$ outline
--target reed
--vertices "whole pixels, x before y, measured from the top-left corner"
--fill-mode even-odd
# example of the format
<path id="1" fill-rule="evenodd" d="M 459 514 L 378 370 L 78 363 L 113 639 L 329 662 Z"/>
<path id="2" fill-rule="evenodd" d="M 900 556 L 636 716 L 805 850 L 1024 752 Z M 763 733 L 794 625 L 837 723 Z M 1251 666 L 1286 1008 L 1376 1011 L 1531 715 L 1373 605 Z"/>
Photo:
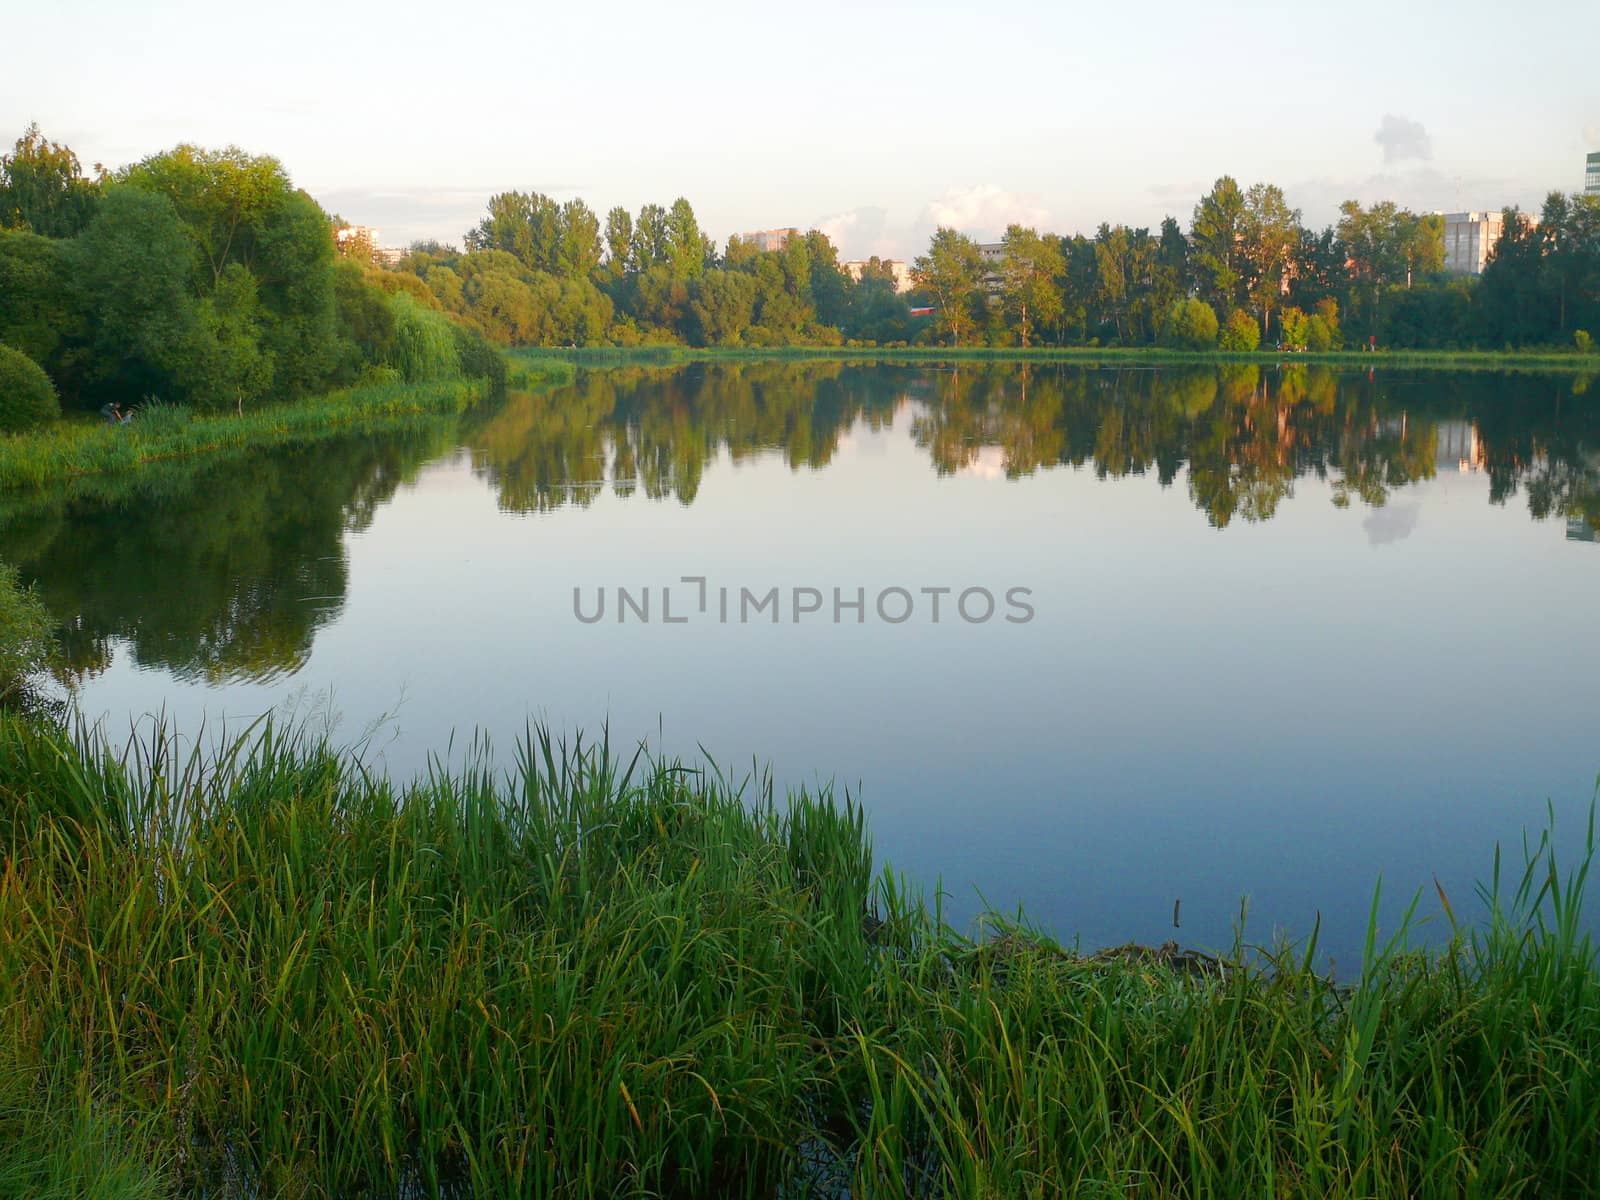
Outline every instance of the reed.
<path id="1" fill-rule="evenodd" d="M 86 478 L 127 475 L 167 462 L 306 443 L 336 436 L 388 434 L 461 413 L 507 382 L 513 387 L 530 389 L 570 382 L 575 375 L 571 363 L 553 362 L 516 364 L 509 379 L 450 379 L 419 383 L 384 382 L 358 386 L 299 401 L 268 405 L 241 414 L 200 412 L 155 401 L 137 407 L 134 421 L 118 425 L 84 419 L 63 421 L 35 431 L 0 436 L 0 490 L 35 487 Z"/>
<path id="2" fill-rule="evenodd" d="M 957 935 L 910 885 L 874 868 L 862 808 L 826 792 L 778 798 L 768 776 L 744 778 L 531 730 L 502 774 L 482 741 L 399 787 L 347 750 L 271 722 L 197 746 L 155 721 L 115 745 L 94 729 L 0 713 L 0 1191 L 28 1170 L 22 1194 L 67 1194 L 91 1162 L 140 1185 L 125 1195 L 380 1196 L 1541 1196 L 1593 1194 L 1600 1179 L 1600 974 L 1581 908 L 1594 828 L 1565 874 L 1548 836 L 1488 875 L 1481 919 L 1462 918 L 1445 950 L 1423 953 L 1373 927 L 1361 976 L 1344 987 L 1318 974 L 1315 942 L 1217 958 L 1132 948 L 1085 957 L 997 917 L 977 939 Z"/>
<path id="3" fill-rule="evenodd" d="M 422 417 L 461 412 L 481 395 L 480 386 L 470 381 L 448 381 L 416 385 L 382 384 L 353 388 L 302 401 L 266 406 L 241 414 L 206 414 L 171 405 L 151 404 L 137 411 L 134 421 L 116 425 L 85 420 L 65 421 L 36 431 L 0 437 L 0 489 L 34 487 L 90 475 L 109 475 L 131 472 L 161 461 L 239 450 L 288 445 L 332 435 L 386 432 Z"/>

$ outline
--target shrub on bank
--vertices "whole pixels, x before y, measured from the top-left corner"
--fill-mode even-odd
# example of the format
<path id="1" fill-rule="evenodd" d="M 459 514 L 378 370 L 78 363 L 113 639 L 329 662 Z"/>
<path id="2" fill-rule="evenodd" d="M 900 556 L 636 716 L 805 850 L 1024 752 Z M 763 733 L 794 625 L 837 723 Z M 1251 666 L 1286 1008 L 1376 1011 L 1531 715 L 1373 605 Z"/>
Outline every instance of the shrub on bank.
<path id="1" fill-rule="evenodd" d="M 1260 340 L 1260 327 L 1252 316 L 1244 309 L 1236 309 L 1229 317 L 1220 333 L 1219 344 L 1222 350 L 1233 352 L 1251 352 L 1258 348 Z"/>
<path id="2" fill-rule="evenodd" d="M 1213 350 L 1217 347 L 1218 323 L 1215 312 L 1209 304 L 1194 298 L 1176 300 L 1164 315 L 1159 334 L 1160 345 L 1168 348 L 1195 351 Z"/>
<path id="3" fill-rule="evenodd" d="M 16 699 L 22 695 L 30 679 L 48 666 L 54 645 L 53 630 L 54 624 L 46 607 L 34 590 L 23 586 L 16 568 L 0 561 L 0 704 Z"/>
<path id="4" fill-rule="evenodd" d="M 0 433 L 26 430 L 59 418 L 61 409 L 54 385 L 42 368 L 19 350 L 0 344 Z"/>

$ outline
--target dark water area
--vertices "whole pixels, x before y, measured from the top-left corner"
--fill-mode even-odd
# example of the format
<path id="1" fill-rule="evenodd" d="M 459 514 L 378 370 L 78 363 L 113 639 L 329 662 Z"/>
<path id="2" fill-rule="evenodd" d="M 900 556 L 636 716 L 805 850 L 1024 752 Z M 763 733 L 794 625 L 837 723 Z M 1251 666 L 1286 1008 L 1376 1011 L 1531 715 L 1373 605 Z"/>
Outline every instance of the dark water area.
<path id="1" fill-rule="evenodd" d="M 1436 878 L 1463 916 L 1499 842 L 1513 847 L 1555 807 L 1557 845 L 1577 851 L 1600 765 L 1600 383 L 1565 375 L 1337 371 L 1317 368 L 902 367 L 760 364 L 614 370 L 393 441 L 334 441 L 290 452 L 158 470 L 133 484 L 0 497 L 0 557 L 18 564 L 59 618 L 82 709 L 116 731 L 157 708 L 185 729 L 236 727 L 272 707 L 326 723 L 400 777 L 483 730 L 506 760 L 529 721 L 594 731 L 741 772 L 760 761 L 791 787 L 832 783 L 865 803 L 879 859 L 946 894 L 946 914 L 963 924 L 986 902 L 1092 948 L 1132 940 L 1226 946 L 1244 902 L 1252 941 L 1320 928 L 1337 961 L 1355 956 L 1380 876 L 1387 921 Z"/>

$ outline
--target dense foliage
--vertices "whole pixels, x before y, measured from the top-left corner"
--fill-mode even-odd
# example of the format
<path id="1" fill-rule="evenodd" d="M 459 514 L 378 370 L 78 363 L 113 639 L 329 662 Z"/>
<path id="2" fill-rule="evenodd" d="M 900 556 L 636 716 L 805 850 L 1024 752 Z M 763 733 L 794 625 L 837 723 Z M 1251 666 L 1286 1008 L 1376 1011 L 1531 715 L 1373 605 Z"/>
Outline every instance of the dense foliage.
<path id="1" fill-rule="evenodd" d="M 1013 225 L 996 245 L 983 246 L 955 229 L 940 228 L 914 265 L 915 291 L 900 295 L 887 265 L 872 259 L 856 278 L 841 269 L 836 250 L 822 233 L 793 231 L 781 249 L 763 250 L 734 236 L 720 254 L 700 230 L 689 202 L 609 212 L 603 225 L 580 199 L 562 204 L 534 192 L 497 195 L 461 253 L 432 243 L 416 246 L 400 267 L 423 280 L 440 305 L 503 345 L 742 346 L 860 344 L 1167 346 L 1248 351 L 1263 346 L 1328 352 L 1355 343 L 1408 348 L 1593 347 L 1585 331 L 1600 326 L 1600 198 L 1552 195 L 1536 222 L 1513 210 L 1504 214 L 1504 234 L 1482 279 L 1445 275 L 1444 218 L 1411 213 L 1391 203 L 1342 205 L 1338 224 L 1314 233 L 1274 185 L 1241 186 L 1225 176 L 1196 204 L 1188 233 L 1170 216 L 1158 231 L 1103 224 L 1093 236 L 1062 236 Z"/>
<path id="2" fill-rule="evenodd" d="M 1546 842 L 1485 888 L 1486 914 L 1433 954 L 1371 937 L 1360 977 L 1340 987 L 1319 972 L 1313 947 L 1219 960 L 1162 947 L 1079 956 L 1000 918 L 977 944 L 948 929 L 889 873 L 875 875 L 860 809 L 807 795 L 779 803 L 764 785 L 742 789 L 709 772 L 530 737 L 508 778 L 482 764 L 436 769 L 404 789 L 326 744 L 269 729 L 208 755 L 147 727 L 121 752 L 91 733 L 0 715 L 0 1191 L 169 1197 L 284 1195 L 1062 1197 L 1591 1195 L 1600 1165 L 1593 1129 L 1600 1120 L 1600 972 L 1578 912 L 1593 839 L 1565 875 Z"/>
<path id="3" fill-rule="evenodd" d="M 43 424 L 60 415 L 59 403 L 54 386 L 46 373 L 25 354 L 0 343 L 0 432 L 12 432 Z"/>
<path id="4" fill-rule="evenodd" d="M 276 159 L 183 145 L 118 171 L 85 178 L 74 155 L 30 128 L 0 163 L 0 339 L 42 365 L 67 403 L 91 408 L 110 398 L 128 403 L 152 396 L 201 408 L 242 410 L 265 399 L 294 399 L 397 370 L 409 379 L 459 376 L 465 352 L 482 374 L 488 356 L 440 313 L 433 324 L 413 313 L 414 297 L 388 283 L 375 266 L 337 257 L 333 219 L 292 183 Z M 399 338 L 402 323 L 410 334 L 426 327 L 431 351 L 418 359 L 418 341 Z M 430 312 L 436 308 L 425 288 L 418 287 Z"/>

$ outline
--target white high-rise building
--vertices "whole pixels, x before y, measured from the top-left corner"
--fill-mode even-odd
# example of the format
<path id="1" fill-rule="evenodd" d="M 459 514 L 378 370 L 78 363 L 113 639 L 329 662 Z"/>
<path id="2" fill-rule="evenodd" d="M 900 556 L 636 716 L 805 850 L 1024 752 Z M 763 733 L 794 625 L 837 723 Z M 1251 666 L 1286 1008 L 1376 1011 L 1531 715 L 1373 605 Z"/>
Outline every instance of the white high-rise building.
<path id="1" fill-rule="evenodd" d="M 1444 263 L 1446 271 L 1457 274 L 1480 275 L 1483 270 L 1489 255 L 1500 236 L 1503 226 L 1503 215 L 1500 211 L 1488 212 L 1471 211 L 1444 214 Z"/>
<path id="2" fill-rule="evenodd" d="M 1588 154 L 1586 161 L 1585 185 L 1584 189 L 1585 194 L 1600 194 L 1600 151 Z"/>

